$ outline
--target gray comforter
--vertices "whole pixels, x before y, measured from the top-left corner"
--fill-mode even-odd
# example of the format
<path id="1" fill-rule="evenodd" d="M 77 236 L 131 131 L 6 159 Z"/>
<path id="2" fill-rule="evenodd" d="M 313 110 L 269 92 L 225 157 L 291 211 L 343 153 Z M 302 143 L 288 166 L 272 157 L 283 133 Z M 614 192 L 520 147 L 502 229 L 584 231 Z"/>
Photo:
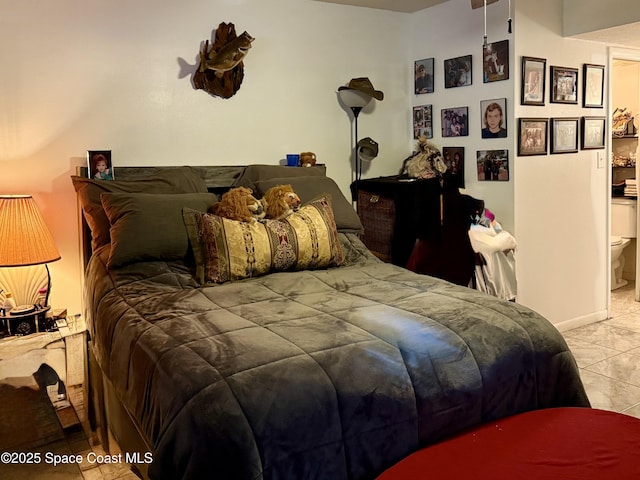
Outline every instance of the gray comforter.
<path id="1" fill-rule="evenodd" d="M 589 406 L 574 360 L 559 332 L 546 320 L 527 308 L 375 260 L 356 237 L 340 235 L 350 265 L 328 270 L 278 273 L 215 287 L 199 288 L 183 263 L 144 262 L 110 272 L 105 268 L 107 253 L 104 249 L 95 254 L 87 270 L 88 311 L 94 352 L 102 370 L 112 382 L 119 397 L 154 448 L 150 477 L 161 479 L 197 478 L 234 479 L 370 479 L 417 449 L 482 422 L 533 409 L 562 406 Z"/>

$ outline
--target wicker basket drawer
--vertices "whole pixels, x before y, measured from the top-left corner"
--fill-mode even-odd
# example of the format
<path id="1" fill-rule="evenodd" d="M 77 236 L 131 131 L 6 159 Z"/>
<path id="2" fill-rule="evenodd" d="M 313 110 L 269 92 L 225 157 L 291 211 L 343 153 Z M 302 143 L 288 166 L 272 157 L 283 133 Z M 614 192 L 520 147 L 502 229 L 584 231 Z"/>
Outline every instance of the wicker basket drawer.
<path id="1" fill-rule="evenodd" d="M 379 258 L 384 261 L 390 262 L 392 259 L 392 252 L 393 236 L 395 225 L 395 204 L 393 199 L 363 190 L 358 191 L 358 213 L 364 228 L 364 233 L 362 236 L 363 243 Z"/>

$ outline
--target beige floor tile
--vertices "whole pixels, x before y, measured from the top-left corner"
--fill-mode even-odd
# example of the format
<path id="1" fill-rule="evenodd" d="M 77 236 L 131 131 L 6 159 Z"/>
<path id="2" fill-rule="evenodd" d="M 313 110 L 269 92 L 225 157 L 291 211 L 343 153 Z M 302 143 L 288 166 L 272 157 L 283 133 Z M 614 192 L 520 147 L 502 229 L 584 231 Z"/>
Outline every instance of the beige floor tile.
<path id="1" fill-rule="evenodd" d="M 600 322 L 570 330 L 565 333 L 566 338 L 578 339 L 587 342 L 613 349 L 620 352 L 625 352 L 640 347 L 640 332 L 635 332 L 627 329 L 610 326 L 607 322 Z"/>
<path id="2" fill-rule="evenodd" d="M 623 410 L 621 413 L 636 417 L 636 418 L 640 418 L 640 403 Z"/>
<path id="3" fill-rule="evenodd" d="M 619 412 L 637 404 L 640 399 L 640 387 L 635 386 L 610 377 L 582 369 L 581 376 L 587 394 L 593 408 L 598 408 L 612 411 Z"/>
<path id="4" fill-rule="evenodd" d="M 584 341 L 577 338 L 567 337 L 566 341 L 575 358 L 577 363 L 580 368 L 584 368 L 588 366 L 599 362 L 613 356 L 621 354 L 616 350 L 589 342 Z"/>
<path id="5" fill-rule="evenodd" d="M 94 466 L 96 467 L 86 470 L 83 470 L 82 472 L 84 480 L 103 480 L 103 476 L 98 466 Z"/>
<path id="6" fill-rule="evenodd" d="M 606 321 L 606 324 L 612 326 L 627 329 L 636 332 L 640 332 L 640 312 L 636 311 L 615 317 L 610 319 Z"/>
<path id="7" fill-rule="evenodd" d="M 622 353 L 586 367 L 586 370 L 619 380 L 635 386 L 640 387 L 640 355 L 635 355 L 629 352 Z"/>

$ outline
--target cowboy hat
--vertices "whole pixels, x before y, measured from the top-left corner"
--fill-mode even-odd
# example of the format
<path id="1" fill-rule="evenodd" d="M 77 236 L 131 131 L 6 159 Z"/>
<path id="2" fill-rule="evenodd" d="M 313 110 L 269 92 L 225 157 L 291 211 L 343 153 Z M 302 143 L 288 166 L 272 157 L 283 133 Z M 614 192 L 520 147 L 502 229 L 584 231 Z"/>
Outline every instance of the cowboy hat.
<path id="1" fill-rule="evenodd" d="M 350 80 L 348 86 L 342 86 L 337 90 L 344 90 L 346 89 L 357 90 L 373 97 L 380 101 L 383 100 L 384 95 L 382 91 L 375 90 L 373 85 L 370 80 L 366 77 L 359 78 L 354 78 Z"/>
<path id="2" fill-rule="evenodd" d="M 370 161 L 374 159 L 378 154 L 379 148 L 378 143 L 373 140 L 369 137 L 367 137 L 360 140 L 357 145 L 357 151 L 358 157 L 362 160 Z"/>

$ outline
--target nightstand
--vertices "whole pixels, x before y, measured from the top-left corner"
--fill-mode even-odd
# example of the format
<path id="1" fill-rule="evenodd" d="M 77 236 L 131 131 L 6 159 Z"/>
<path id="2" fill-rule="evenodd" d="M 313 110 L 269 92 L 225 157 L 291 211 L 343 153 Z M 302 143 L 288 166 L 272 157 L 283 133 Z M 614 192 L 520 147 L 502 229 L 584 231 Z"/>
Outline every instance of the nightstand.
<path id="1" fill-rule="evenodd" d="M 0 339 L 0 382 L 17 388 L 22 387 L 45 390 L 56 411 L 58 418 L 63 429 L 78 425 L 84 417 L 84 401 L 86 393 L 86 371 L 87 367 L 86 348 L 86 326 L 81 316 L 75 316 L 68 319 L 58 320 L 58 331 L 40 332 L 24 336 L 13 336 Z"/>

